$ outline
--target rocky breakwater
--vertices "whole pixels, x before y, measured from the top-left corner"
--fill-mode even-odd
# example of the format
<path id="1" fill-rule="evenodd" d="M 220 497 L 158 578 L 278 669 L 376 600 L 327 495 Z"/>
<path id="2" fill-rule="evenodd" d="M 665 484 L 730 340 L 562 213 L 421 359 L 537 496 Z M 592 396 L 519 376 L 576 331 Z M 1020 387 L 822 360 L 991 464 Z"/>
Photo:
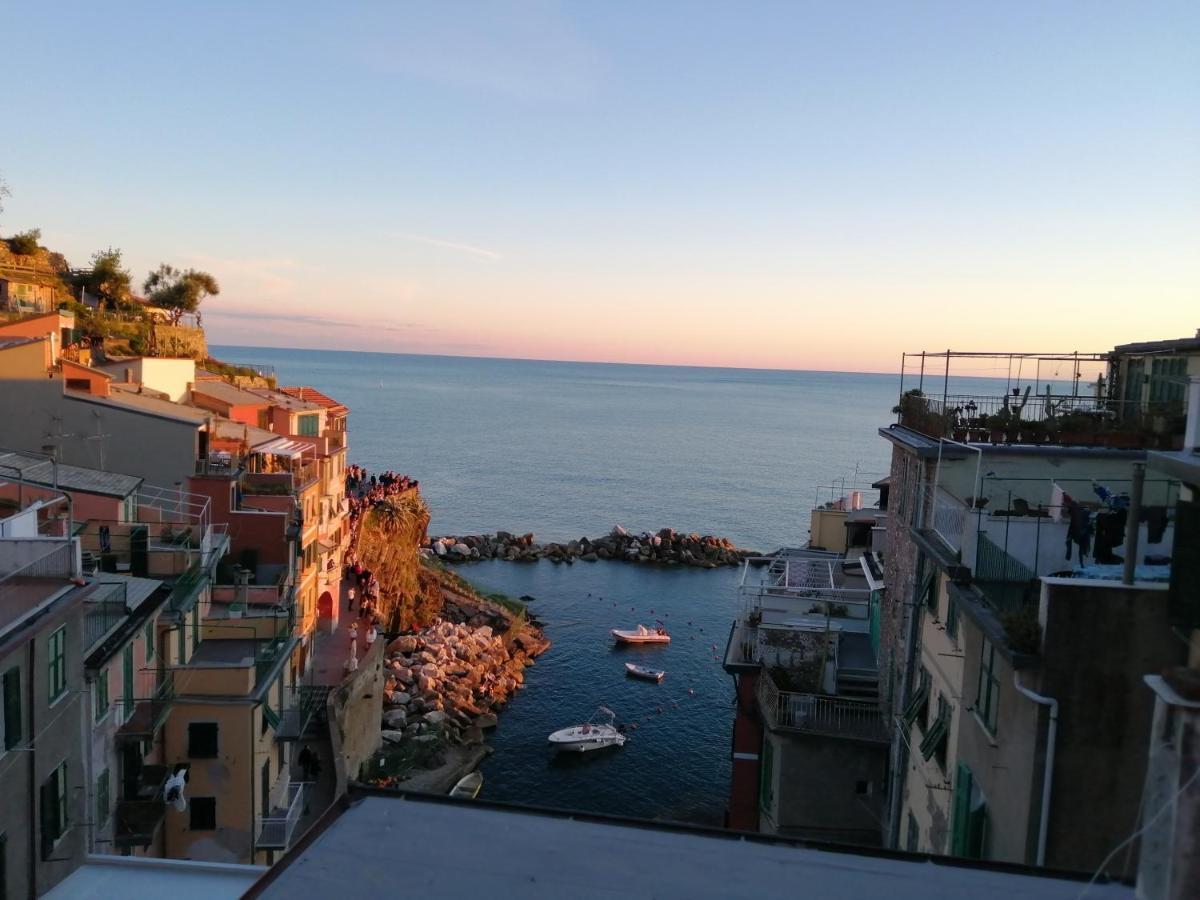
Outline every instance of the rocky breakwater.
<path id="1" fill-rule="evenodd" d="M 498 724 L 497 714 L 524 683 L 524 670 L 551 645 L 534 625 L 473 599 L 457 595 L 447 598 L 442 616 L 415 634 L 398 637 L 386 649 L 384 666 L 385 678 L 381 732 L 383 743 L 374 771 L 364 778 L 378 784 L 401 784 L 407 789 L 444 793 L 464 774 L 474 769 L 490 749 L 484 745 L 484 732 Z"/>
<path id="2" fill-rule="evenodd" d="M 516 535 L 502 531 L 491 534 L 440 537 L 430 540 L 427 550 L 446 562 L 462 562 L 491 559 L 519 562 L 546 559 L 552 562 L 572 564 L 577 560 L 588 562 L 611 560 L 664 565 L 682 565 L 709 568 L 737 565 L 746 558 L 760 555 L 753 551 L 736 547 L 729 539 L 710 535 L 686 534 L 665 528 L 653 533 L 633 534 L 618 525 L 607 535 L 597 538 L 582 538 L 565 542 L 536 542 L 533 534 Z"/>

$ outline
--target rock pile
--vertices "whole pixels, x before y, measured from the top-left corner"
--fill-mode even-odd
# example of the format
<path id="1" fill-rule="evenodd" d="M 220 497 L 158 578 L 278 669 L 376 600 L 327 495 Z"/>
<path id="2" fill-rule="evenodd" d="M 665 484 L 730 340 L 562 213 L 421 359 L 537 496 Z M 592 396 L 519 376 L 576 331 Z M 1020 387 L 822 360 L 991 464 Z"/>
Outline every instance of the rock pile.
<path id="1" fill-rule="evenodd" d="M 501 634 L 488 625 L 473 626 L 440 619 L 418 634 L 400 637 L 387 647 L 382 738 L 388 744 L 412 740 L 419 744 L 443 740 L 452 744 L 480 744 L 483 730 L 497 725 L 496 712 L 524 682 L 524 670 L 550 643 L 533 629 L 522 629 L 511 635 Z"/>
<path id="2" fill-rule="evenodd" d="M 618 525 L 607 536 L 591 539 L 586 537 L 564 543 L 536 543 L 533 534 L 515 535 L 502 531 L 491 534 L 442 537 L 431 539 L 428 550 L 447 562 L 495 559 L 514 561 L 533 561 L 540 559 L 571 564 L 577 559 L 590 562 L 603 559 L 666 565 L 684 565 L 708 568 L 737 565 L 745 558 L 760 555 L 753 551 L 739 548 L 727 539 L 708 535 L 678 533 L 666 527 L 655 533 L 643 532 L 635 536 Z"/>

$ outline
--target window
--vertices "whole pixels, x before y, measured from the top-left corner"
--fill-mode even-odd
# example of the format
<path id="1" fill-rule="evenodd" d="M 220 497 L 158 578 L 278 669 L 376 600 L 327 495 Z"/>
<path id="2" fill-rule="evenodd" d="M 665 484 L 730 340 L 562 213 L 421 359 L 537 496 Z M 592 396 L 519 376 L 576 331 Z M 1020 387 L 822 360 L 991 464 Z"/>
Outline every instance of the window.
<path id="1" fill-rule="evenodd" d="M 953 593 L 947 590 L 947 601 L 945 623 L 945 634 L 953 641 L 957 641 L 957 626 L 958 620 L 957 603 Z"/>
<path id="2" fill-rule="evenodd" d="M 193 655 L 198 648 L 201 640 L 200 631 L 200 604 L 198 603 L 192 608 L 191 617 L 191 627 L 192 631 L 191 648 Z"/>
<path id="3" fill-rule="evenodd" d="M 194 831 L 211 831 L 216 829 L 216 802 L 215 797 L 193 797 L 189 803 L 190 815 L 189 828 Z"/>
<path id="4" fill-rule="evenodd" d="M 760 777 L 760 806 L 769 811 L 773 806 L 773 746 L 769 737 L 765 737 L 763 741 L 761 758 Z"/>
<path id="5" fill-rule="evenodd" d="M 976 859 L 984 859 L 987 834 L 987 810 L 985 798 L 974 780 L 972 772 L 967 766 L 960 763 L 957 767 L 952 802 L 951 851 L 953 855 Z"/>
<path id="6" fill-rule="evenodd" d="M 67 830 L 68 822 L 66 761 L 64 761 L 41 786 L 40 795 L 41 823 L 41 853 L 43 861 L 49 858 L 56 843 Z"/>
<path id="7" fill-rule="evenodd" d="M 122 670 L 122 695 L 123 719 L 127 720 L 133 715 L 135 704 L 135 681 L 134 648 L 131 642 L 123 649 Z"/>
<path id="8" fill-rule="evenodd" d="M 307 414 L 297 416 L 298 428 L 298 434 L 301 436 L 318 436 L 319 432 L 319 414 Z"/>
<path id="9" fill-rule="evenodd" d="M 177 665 L 186 665 L 186 651 L 185 628 L 182 622 L 178 626 L 177 633 Z"/>
<path id="10" fill-rule="evenodd" d="M 103 667 L 98 673 L 93 686 L 93 695 L 94 717 L 96 722 L 102 721 L 109 712 L 109 672 L 108 667 Z"/>
<path id="11" fill-rule="evenodd" d="M 97 823 L 101 828 L 107 823 L 111 810 L 111 803 L 109 770 L 105 769 L 98 776 L 96 784 L 96 809 Z"/>
<path id="12" fill-rule="evenodd" d="M 147 622 L 144 629 L 145 655 L 146 662 L 149 663 L 154 659 L 155 653 L 155 622 L 152 620 Z"/>
<path id="13" fill-rule="evenodd" d="M 906 842 L 905 845 L 906 850 L 910 852 L 917 852 L 919 847 L 919 827 L 914 815 L 910 811 L 907 816 Z"/>
<path id="14" fill-rule="evenodd" d="M 992 643 L 985 638 L 982 647 L 976 706 L 977 714 L 990 733 L 995 734 L 997 727 L 1000 686 L 999 677 L 996 670 L 997 663 L 995 649 Z"/>
<path id="15" fill-rule="evenodd" d="M 66 626 L 64 625 L 51 634 L 48 641 L 48 673 L 49 701 L 53 702 L 63 696 L 66 691 L 65 657 L 66 639 Z"/>
<path id="16" fill-rule="evenodd" d="M 927 730 L 920 746 L 920 750 L 923 757 L 927 761 L 931 758 L 935 758 L 941 768 L 945 770 L 949 730 L 952 716 L 952 709 L 944 696 L 938 695 L 937 714 L 930 726 Z"/>
<path id="17" fill-rule="evenodd" d="M 14 666 L 5 672 L 3 676 L 3 699 L 4 703 L 3 718 L 4 739 L 3 746 L 5 750 L 13 749 L 21 743 L 23 734 L 21 683 L 21 676 L 20 669 Z"/>
<path id="18" fill-rule="evenodd" d="M 918 682 L 903 712 L 903 717 L 907 725 L 911 726 L 915 723 L 924 732 L 930 689 L 930 676 L 923 668 L 919 670 Z"/>
<path id="19" fill-rule="evenodd" d="M 188 725 L 188 756 L 192 758 L 216 758 L 218 754 L 218 723 L 193 722 Z"/>
<path id="20" fill-rule="evenodd" d="M 938 612 L 939 591 L 939 587 L 937 575 L 937 569 L 931 565 L 922 589 L 924 602 L 927 609 L 935 618 Z"/>

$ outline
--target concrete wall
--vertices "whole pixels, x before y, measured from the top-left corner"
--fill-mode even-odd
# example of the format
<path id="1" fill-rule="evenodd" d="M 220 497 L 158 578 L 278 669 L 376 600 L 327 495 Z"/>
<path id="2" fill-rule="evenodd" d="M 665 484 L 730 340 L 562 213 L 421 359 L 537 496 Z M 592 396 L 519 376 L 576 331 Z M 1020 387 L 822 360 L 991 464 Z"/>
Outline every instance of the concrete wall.
<path id="1" fill-rule="evenodd" d="M 328 717 L 330 724 L 331 745 L 336 777 L 336 796 L 343 796 L 349 782 L 357 780 L 361 766 L 375 754 L 382 742 L 380 730 L 382 716 L 384 640 L 379 640 L 362 658 L 358 671 L 338 688 L 330 692 L 328 702 Z"/>
<path id="2" fill-rule="evenodd" d="M 1114 582 L 1050 579 L 1043 583 L 1042 598 L 1045 656 L 1036 689 L 1060 701 L 1059 736 L 1055 764 L 1047 864 L 1063 868 L 1093 871 L 1113 847 L 1136 829 L 1155 697 L 1146 687 L 1142 677 L 1185 662 L 1187 647 L 1170 629 L 1167 616 L 1168 593 L 1165 585 L 1124 586 Z"/>
<path id="3" fill-rule="evenodd" d="M 844 552 L 846 548 L 846 529 L 845 524 L 848 513 L 843 510 L 831 510 L 813 509 L 810 514 L 810 544 L 814 547 L 836 552 Z"/>
<path id="4" fill-rule="evenodd" d="M 198 426 L 64 395 L 62 382 L 43 379 L 0 384 L 0 420 L 3 424 L 4 444 L 13 449 L 41 451 L 47 446 L 57 447 L 60 462 L 143 477 L 151 484 L 170 487 L 183 482 L 193 473 L 198 446 Z"/>
<path id="5" fill-rule="evenodd" d="M 24 344 L 6 348 L 0 351 L 0 380 L 45 378 L 46 369 L 51 365 L 51 341 L 41 341 L 36 343 Z"/>
<path id="6" fill-rule="evenodd" d="M 148 388 L 165 393 L 174 402 L 179 402 L 187 398 L 190 384 L 195 381 L 195 363 L 193 359 L 144 357 L 131 363 L 136 367 L 136 379 Z"/>
<path id="7" fill-rule="evenodd" d="M 771 745 L 772 764 L 770 774 L 774 802 L 761 807 L 761 831 L 802 838 L 876 845 L 880 844 L 887 769 L 887 747 L 819 736 L 766 731 L 763 740 Z M 860 782 L 865 782 L 866 793 L 859 793 Z"/>

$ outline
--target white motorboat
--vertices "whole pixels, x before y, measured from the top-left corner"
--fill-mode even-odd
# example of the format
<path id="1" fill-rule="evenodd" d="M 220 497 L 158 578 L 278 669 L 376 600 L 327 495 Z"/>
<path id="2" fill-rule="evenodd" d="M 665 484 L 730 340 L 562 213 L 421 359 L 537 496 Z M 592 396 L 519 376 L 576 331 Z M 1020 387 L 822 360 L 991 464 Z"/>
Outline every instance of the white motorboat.
<path id="1" fill-rule="evenodd" d="M 482 786 L 483 780 L 482 774 L 477 770 L 468 774 L 458 781 L 450 791 L 448 796 L 461 799 L 474 799 L 478 794 Z"/>
<path id="2" fill-rule="evenodd" d="M 649 629 L 640 623 L 635 630 L 612 629 L 611 633 L 618 643 L 640 644 L 651 643 L 663 644 L 670 643 L 671 639 L 664 626 L 660 625 L 653 629 Z"/>
<path id="3" fill-rule="evenodd" d="M 661 682 L 665 676 L 665 671 L 661 670 L 656 670 L 643 666 L 632 663 L 625 663 L 625 667 L 629 675 L 634 677 L 657 682 Z"/>
<path id="4" fill-rule="evenodd" d="M 610 747 L 620 747 L 626 742 L 626 736 L 615 724 L 615 713 L 605 707 L 600 707 L 593 720 L 583 724 L 561 729 L 549 735 L 548 740 L 551 746 L 560 752 L 576 752 L 580 753 Z"/>

